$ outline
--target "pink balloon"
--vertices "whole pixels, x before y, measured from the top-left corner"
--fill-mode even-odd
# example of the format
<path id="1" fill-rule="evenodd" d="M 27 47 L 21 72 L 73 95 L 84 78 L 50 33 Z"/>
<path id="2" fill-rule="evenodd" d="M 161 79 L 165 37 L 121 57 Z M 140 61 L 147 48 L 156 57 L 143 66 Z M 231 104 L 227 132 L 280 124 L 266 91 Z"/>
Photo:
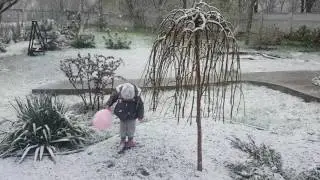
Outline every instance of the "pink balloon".
<path id="1" fill-rule="evenodd" d="M 93 120 L 92 123 L 93 121 L 93 125 L 96 129 L 100 130 L 103 130 L 111 127 L 112 125 L 112 115 L 111 111 L 107 109 L 105 109 L 98 111 L 94 116 Z"/>

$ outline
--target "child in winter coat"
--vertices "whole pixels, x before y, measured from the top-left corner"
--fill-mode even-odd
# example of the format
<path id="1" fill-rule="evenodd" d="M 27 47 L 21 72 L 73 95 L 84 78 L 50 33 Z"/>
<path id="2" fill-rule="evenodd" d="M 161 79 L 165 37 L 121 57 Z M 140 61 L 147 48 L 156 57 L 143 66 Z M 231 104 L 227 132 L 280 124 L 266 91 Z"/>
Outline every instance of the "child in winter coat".
<path id="1" fill-rule="evenodd" d="M 129 147 L 134 147 L 136 143 L 133 139 L 134 137 L 136 126 L 136 119 L 142 120 L 144 116 L 144 105 L 142 100 L 140 96 L 141 89 L 130 83 L 125 83 L 116 87 L 116 91 L 112 93 L 109 99 L 106 104 L 106 106 L 109 110 L 114 103 L 117 103 L 114 109 L 114 113 L 120 120 L 120 137 L 121 139 L 119 148 Z M 128 138 L 128 141 L 125 140 Z"/>

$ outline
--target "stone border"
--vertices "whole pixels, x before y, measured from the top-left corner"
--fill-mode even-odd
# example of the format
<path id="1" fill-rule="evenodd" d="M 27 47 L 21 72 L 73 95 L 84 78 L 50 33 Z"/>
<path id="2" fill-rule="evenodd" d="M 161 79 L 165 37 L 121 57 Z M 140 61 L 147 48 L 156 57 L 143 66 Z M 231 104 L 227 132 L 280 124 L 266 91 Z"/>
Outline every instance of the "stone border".
<path id="1" fill-rule="evenodd" d="M 264 86 L 270 89 L 277 90 L 287 94 L 289 94 L 293 96 L 301 98 L 306 102 L 320 102 L 320 98 L 301 92 L 285 86 L 271 83 L 264 82 L 258 81 L 256 81 L 245 80 L 240 82 L 245 83 L 249 83 L 258 86 Z"/>
<path id="2" fill-rule="evenodd" d="M 318 97 L 307 94 L 293 89 L 282 85 L 266 82 L 250 80 L 242 80 L 238 83 L 245 83 L 254 85 L 259 86 L 264 86 L 270 89 L 277 90 L 290 95 L 301 98 L 306 102 L 320 102 L 320 98 Z M 89 92 L 88 88 L 83 90 L 67 89 L 33 89 L 32 92 L 34 94 L 46 94 L 67 95 L 76 95 Z M 163 85 L 162 90 L 172 90 L 176 87 L 172 85 L 167 85 L 169 86 L 164 86 Z M 113 91 L 112 90 L 111 88 L 107 88 L 104 91 L 107 93 L 105 94 L 109 94 Z M 225 83 L 220 84 L 222 85 L 226 85 L 232 83 L 237 83 L 235 82 L 227 82 Z M 146 89 L 151 87 L 141 87 L 142 89 Z M 209 84 L 212 85 L 216 85 L 214 84 Z M 187 86 L 187 88 L 189 87 L 191 86 Z"/>

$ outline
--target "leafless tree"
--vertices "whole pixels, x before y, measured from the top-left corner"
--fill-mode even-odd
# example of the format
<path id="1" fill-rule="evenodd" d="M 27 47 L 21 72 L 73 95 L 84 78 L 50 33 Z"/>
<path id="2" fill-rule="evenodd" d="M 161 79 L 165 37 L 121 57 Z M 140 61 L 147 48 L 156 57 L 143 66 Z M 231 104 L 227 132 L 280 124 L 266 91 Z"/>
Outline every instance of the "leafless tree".
<path id="1" fill-rule="evenodd" d="M 182 0 L 183 2 L 183 8 L 186 9 L 187 7 L 187 0 Z"/>
<path id="2" fill-rule="evenodd" d="M 311 13 L 311 11 L 315 2 L 317 1 L 315 0 L 300 0 L 300 9 L 301 9 L 300 11 L 301 13 L 305 12 L 307 13 Z"/>
<path id="3" fill-rule="evenodd" d="M 154 43 L 146 69 L 144 85 L 150 88 L 152 109 L 156 110 L 158 106 L 160 94 L 163 86 L 167 85 L 171 69 L 175 78 L 173 82 L 175 83 L 173 100 L 174 102 L 174 114 L 178 117 L 178 121 L 187 115 L 191 123 L 193 111 L 196 110 L 197 136 L 197 170 L 202 171 L 202 138 L 201 117 L 206 116 L 212 116 L 216 120 L 220 119 L 224 120 L 225 116 L 226 94 L 230 95 L 231 117 L 235 109 L 234 110 L 236 92 L 241 89 L 241 85 L 237 83 L 232 83 L 226 87 L 226 82 L 238 82 L 240 79 L 240 59 L 238 53 L 239 48 L 233 34 L 233 30 L 230 23 L 226 21 L 217 8 L 200 1 L 191 8 L 174 10 L 167 16 L 161 24 L 157 39 Z M 190 112 L 186 112 L 186 108 L 188 103 L 192 104 Z"/>
<path id="4" fill-rule="evenodd" d="M 162 20 L 163 16 L 163 12 L 166 4 L 168 1 L 169 0 L 152 0 L 154 8 L 155 8 L 158 13 L 158 14 L 157 24 L 160 24 Z"/>
<path id="5" fill-rule="evenodd" d="M 313 6 L 316 0 L 306 0 L 306 11 L 307 13 L 311 13 Z"/>
<path id="6" fill-rule="evenodd" d="M 133 22 L 135 28 L 144 27 L 145 27 L 145 13 L 147 10 L 147 8 L 151 1 L 149 0 L 125 0 L 125 5 L 126 9 L 128 12 Z"/>
<path id="7" fill-rule="evenodd" d="M 280 7 L 281 13 L 283 10 L 284 4 L 285 4 L 287 0 L 280 0 Z"/>
<path id="8" fill-rule="evenodd" d="M 19 1 L 17 0 L 0 0 L 0 15 L 4 12 L 10 8 Z"/>
<path id="9" fill-rule="evenodd" d="M 250 0 L 250 3 L 248 11 L 248 16 L 246 30 L 246 37 L 245 44 L 248 45 L 249 43 L 251 31 L 252 24 L 254 11 L 254 7 L 257 2 L 257 0 Z"/>

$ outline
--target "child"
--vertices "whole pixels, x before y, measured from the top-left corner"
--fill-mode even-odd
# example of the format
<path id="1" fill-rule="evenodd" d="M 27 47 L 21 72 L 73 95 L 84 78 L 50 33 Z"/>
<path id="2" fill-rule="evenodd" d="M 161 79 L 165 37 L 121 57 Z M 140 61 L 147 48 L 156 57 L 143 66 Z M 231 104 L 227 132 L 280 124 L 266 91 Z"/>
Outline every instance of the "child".
<path id="1" fill-rule="evenodd" d="M 112 93 L 109 99 L 106 104 L 106 107 L 109 109 L 116 101 L 117 103 L 114 109 L 115 114 L 120 120 L 120 135 L 121 139 L 119 148 L 122 149 L 126 147 L 129 148 L 136 146 L 134 140 L 133 141 L 136 125 L 136 119 L 142 120 L 144 113 L 144 105 L 140 96 L 140 92 L 141 90 L 134 85 L 130 83 L 125 83 L 116 87 L 116 91 Z M 128 141 L 125 140 L 128 136 Z"/>

